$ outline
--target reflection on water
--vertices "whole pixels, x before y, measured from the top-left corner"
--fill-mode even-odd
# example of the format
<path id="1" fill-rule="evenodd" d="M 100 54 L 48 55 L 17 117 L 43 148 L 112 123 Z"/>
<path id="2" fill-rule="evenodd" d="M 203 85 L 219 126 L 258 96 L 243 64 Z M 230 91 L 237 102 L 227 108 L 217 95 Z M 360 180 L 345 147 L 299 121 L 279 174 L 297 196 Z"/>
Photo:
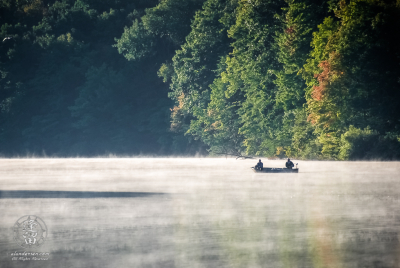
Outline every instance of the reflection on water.
<path id="1" fill-rule="evenodd" d="M 0 206 L 2 213 L 0 224 L 0 267 L 246 267 L 399 267 L 400 190 L 398 183 L 400 162 L 299 162 L 299 174 L 255 174 L 249 169 L 257 161 L 226 159 L 27 159 L 13 160 L 1 159 L 0 164 Z M 49 231 L 47 241 L 41 248 L 29 250 L 35 252 L 50 252 L 49 261 L 12 261 L 10 253 L 25 251 L 13 242 L 12 228 L 16 220 L 25 215 L 36 215 L 45 221 Z M 264 161 L 265 166 L 282 167 L 285 161 Z"/>

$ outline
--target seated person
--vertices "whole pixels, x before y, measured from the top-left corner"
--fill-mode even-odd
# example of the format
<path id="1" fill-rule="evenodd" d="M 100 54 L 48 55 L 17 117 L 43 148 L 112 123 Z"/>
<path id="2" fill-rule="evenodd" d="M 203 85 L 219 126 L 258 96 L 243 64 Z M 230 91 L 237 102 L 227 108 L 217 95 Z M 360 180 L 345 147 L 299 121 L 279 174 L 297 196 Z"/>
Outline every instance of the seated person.
<path id="1" fill-rule="evenodd" d="M 255 167 L 256 170 L 263 170 L 263 162 L 262 164 L 261 159 L 259 159 L 259 161 Z"/>
<path id="2" fill-rule="evenodd" d="M 290 161 L 289 157 L 288 160 L 286 163 L 286 168 L 291 169 L 295 166 L 294 165 L 292 161 Z"/>

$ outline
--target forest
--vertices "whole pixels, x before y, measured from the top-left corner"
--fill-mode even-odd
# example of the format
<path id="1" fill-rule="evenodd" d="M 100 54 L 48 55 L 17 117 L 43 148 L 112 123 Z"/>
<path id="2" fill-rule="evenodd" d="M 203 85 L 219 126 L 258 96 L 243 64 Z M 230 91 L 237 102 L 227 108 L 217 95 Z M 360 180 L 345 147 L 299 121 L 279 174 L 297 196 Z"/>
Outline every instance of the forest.
<path id="1" fill-rule="evenodd" d="M 30 155 L 62 157 L 114 155 L 147 155 L 158 156 L 181 155 L 232 155 L 331 160 L 400 160 L 400 0 L 101 0 L 0 0 L 0 157 L 14 157 Z"/>

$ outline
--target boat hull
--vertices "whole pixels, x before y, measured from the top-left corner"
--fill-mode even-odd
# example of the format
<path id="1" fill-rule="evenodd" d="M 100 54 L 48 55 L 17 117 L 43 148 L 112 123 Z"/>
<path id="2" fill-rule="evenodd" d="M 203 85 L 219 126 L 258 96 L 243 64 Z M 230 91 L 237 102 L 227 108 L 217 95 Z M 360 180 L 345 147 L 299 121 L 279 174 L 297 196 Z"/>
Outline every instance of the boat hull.
<path id="1" fill-rule="evenodd" d="M 255 173 L 298 173 L 299 171 L 299 169 L 297 168 L 293 169 L 283 168 L 269 168 L 267 167 L 262 170 L 256 170 L 253 166 L 252 169 Z"/>

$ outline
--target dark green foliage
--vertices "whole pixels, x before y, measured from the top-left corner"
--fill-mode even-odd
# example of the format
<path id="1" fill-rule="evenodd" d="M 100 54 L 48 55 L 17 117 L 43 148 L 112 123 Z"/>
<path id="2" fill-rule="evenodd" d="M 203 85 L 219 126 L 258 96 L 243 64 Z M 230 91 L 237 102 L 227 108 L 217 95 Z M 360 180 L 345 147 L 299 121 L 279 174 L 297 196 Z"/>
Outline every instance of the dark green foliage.
<path id="1" fill-rule="evenodd" d="M 204 117 L 207 112 L 207 106 L 210 101 L 210 87 L 217 74 L 218 64 L 221 58 L 225 57 L 230 50 L 230 43 L 227 34 L 229 28 L 230 18 L 235 8 L 235 1 L 213 0 L 209 0 L 204 5 L 202 10 L 196 14 L 192 26 L 192 30 L 186 38 L 186 43 L 182 46 L 180 50 L 177 50 L 172 63 L 173 72 L 171 76 L 171 91 L 169 95 L 172 99 L 176 101 L 176 105 L 172 111 L 172 129 L 177 132 L 189 133 L 188 131 L 190 127 L 190 132 L 196 139 L 200 139 L 208 145 L 212 147 L 214 143 L 209 138 L 207 142 L 204 137 L 209 134 L 204 133 L 205 124 Z"/>
<path id="2" fill-rule="evenodd" d="M 82 0 L 44 1 L 34 1 L 1 1 L 2 14 L 10 14 L 2 24 L 0 38 L 5 41 L 0 43 L 0 68 L 1 72 L 0 89 L 0 150 L 2 154 L 9 155 L 32 153 L 54 155 L 94 155 L 108 153 L 130 154 L 147 153 L 155 153 L 167 154 L 177 152 L 173 148 L 174 135 L 168 131 L 169 126 L 169 108 L 173 105 L 167 96 L 167 87 L 157 76 L 157 68 L 166 58 L 149 58 L 141 62 L 127 62 L 113 46 L 116 38 L 121 36 L 125 27 L 137 19 L 134 14 L 144 14 L 145 8 L 153 7 L 158 3 L 149 1 L 86 1 Z M 32 13 L 32 6 L 41 12 Z"/>
<path id="3" fill-rule="evenodd" d="M 254 0 L 250 1 L 226 0 L 0 0 L 0 154 L 11 155 L 31 153 L 55 155 L 140 154 L 202 153 L 269 156 L 317 159 L 400 159 L 400 77 L 400 6 L 398 1 L 360 0 Z"/>
<path id="4" fill-rule="evenodd" d="M 176 45 L 180 45 L 185 42 L 185 38 L 190 31 L 190 24 L 196 11 L 200 10 L 205 0 L 188 0 L 184 1 L 180 0 L 163 0 L 155 7 L 146 9 L 146 14 L 141 18 L 146 29 L 150 33 L 162 38 L 164 37 L 169 39 Z"/>
<path id="5" fill-rule="evenodd" d="M 155 53 L 154 47 L 155 43 L 153 36 L 150 35 L 144 27 L 142 23 L 135 19 L 132 26 L 128 28 L 126 27 L 122 36 L 118 41 L 119 42 L 115 45 L 118 49 L 118 52 L 122 54 L 129 60 L 139 60 L 145 57 Z"/>
<path id="6" fill-rule="evenodd" d="M 373 131 L 368 127 L 362 130 L 358 129 L 353 126 L 350 126 L 348 131 L 341 136 L 341 146 L 339 156 L 340 159 L 346 159 L 363 160 L 367 159 L 386 160 L 392 160 L 400 158 L 400 140 L 394 135 L 390 133 L 384 136 L 380 135 L 377 131 Z"/>

